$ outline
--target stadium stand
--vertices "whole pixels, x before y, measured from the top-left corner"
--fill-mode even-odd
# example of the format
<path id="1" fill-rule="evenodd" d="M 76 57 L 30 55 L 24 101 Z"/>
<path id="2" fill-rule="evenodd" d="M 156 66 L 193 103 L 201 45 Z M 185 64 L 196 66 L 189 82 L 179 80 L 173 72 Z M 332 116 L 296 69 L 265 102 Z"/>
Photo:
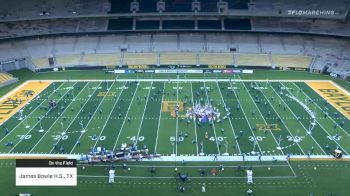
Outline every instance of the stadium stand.
<path id="1" fill-rule="evenodd" d="M 204 38 L 205 50 L 205 51 L 212 52 L 225 52 L 229 51 L 230 44 L 233 48 L 238 46 L 234 46 L 235 43 L 234 42 L 232 39 L 233 36 L 231 36 L 227 34 L 216 34 L 212 33 L 214 34 L 205 34 Z"/>
<path id="2" fill-rule="evenodd" d="M 311 62 L 312 58 L 309 56 L 298 56 L 290 55 L 292 56 L 286 55 L 272 55 L 272 60 L 275 66 L 279 67 L 288 68 L 286 67 L 303 68 L 308 68 Z"/>
<path id="3" fill-rule="evenodd" d="M 350 66 L 347 59 L 350 53 L 348 46 L 350 44 L 349 40 L 335 38 L 314 36 L 292 35 L 248 34 L 208 33 L 140 33 L 128 34 L 52 37 L 37 39 L 32 39 L 14 40 L 10 42 L 0 42 L 0 61 L 7 61 L 19 58 L 25 58 L 37 68 L 46 68 L 54 66 L 54 64 L 49 65 L 47 57 L 55 57 L 55 62 L 57 66 L 99 65 L 106 64 L 118 65 L 121 64 L 152 64 L 165 63 L 203 65 L 208 64 L 220 64 L 248 66 L 266 66 L 306 68 L 310 65 L 311 69 L 318 70 L 322 72 L 332 72 L 342 76 L 346 75 L 347 71 L 342 68 Z M 105 54 L 119 54 L 123 48 L 125 50 L 124 55 L 119 57 L 101 57 Z M 5 71 L 13 69 L 10 65 L 6 67 Z M 160 57 L 159 62 L 156 54 L 161 53 Z M 169 58 L 166 53 L 174 53 Z M 153 54 L 147 57 L 147 54 Z M 235 55 L 231 55 L 230 51 Z"/>
<path id="4" fill-rule="evenodd" d="M 200 34 L 180 34 L 178 37 L 179 46 L 179 50 L 183 52 L 190 51 L 194 51 L 203 50 L 204 44 L 204 36 Z"/>
<path id="5" fill-rule="evenodd" d="M 82 64 L 91 65 L 101 66 L 102 65 L 110 66 L 111 65 L 118 65 L 120 62 L 120 53 L 113 53 L 109 54 L 87 54 L 83 56 L 81 65 Z"/>
<path id="6" fill-rule="evenodd" d="M 87 0 L 81 1 L 59 0 L 55 0 L 45 1 L 37 0 L 29 1 L 13 0 L 11 1 L 1 0 L 0 17 L 2 19 L 15 19 L 36 17 L 51 16 L 71 16 L 89 14 L 103 14 L 107 13 L 109 9 L 109 5 L 108 0 Z"/>
<path id="7" fill-rule="evenodd" d="M 269 59 L 268 55 L 264 54 L 245 54 L 239 53 L 235 55 L 236 57 L 236 64 L 239 66 L 272 66 L 272 65 Z"/>
<path id="8" fill-rule="evenodd" d="M 124 47 L 127 47 L 127 51 L 130 52 L 147 52 L 151 50 L 151 36 L 152 35 L 144 33 L 146 34 L 133 34 L 127 35 L 124 37 L 124 41 L 126 42 L 123 43 Z"/>
<path id="9" fill-rule="evenodd" d="M 260 53 L 261 51 L 261 46 L 259 46 L 258 37 L 253 35 L 245 34 L 244 35 L 238 36 L 235 38 L 234 39 L 235 42 L 239 44 L 237 46 L 236 44 L 237 51 L 243 53 Z"/>
<path id="10" fill-rule="evenodd" d="M 157 63 L 157 53 L 124 53 L 123 62 L 124 65 L 156 65 Z"/>
<path id="11" fill-rule="evenodd" d="M 56 62 L 57 65 L 61 65 L 62 67 L 62 65 L 66 66 L 77 65 L 81 64 L 82 56 L 80 55 L 64 55 L 60 56 L 56 56 L 56 58 L 55 56 Z"/>
<path id="12" fill-rule="evenodd" d="M 232 65 L 233 63 L 233 53 L 201 53 L 199 54 L 200 64 L 203 65 Z"/>
<path id="13" fill-rule="evenodd" d="M 160 64 L 165 65 L 194 65 L 197 63 L 196 60 L 196 54 L 194 53 L 160 53 Z"/>
<path id="14" fill-rule="evenodd" d="M 75 40 L 76 44 L 74 46 L 73 51 L 76 53 L 95 53 L 96 47 L 97 42 L 98 44 L 98 37 L 92 36 L 81 36 L 83 37 L 79 37 Z"/>
<path id="15" fill-rule="evenodd" d="M 112 53 L 116 51 L 120 51 L 122 45 L 124 44 L 125 38 L 124 36 L 118 36 L 111 34 L 113 35 L 102 36 L 98 39 L 100 43 L 96 44 L 96 53 Z"/>
<path id="16" fill-rule="evenodd" d="M 158 52 L 165 51 L 178 51 L 177 36 L 176 34 L 158 34 L 157 36 L 153 36 L 152 41 L 152 45 L 153 51 L 160 51 Z"/>
<path id="17" fill-rule="evenodd" d="M 41 69 L 49 67 L 49 65 L 48 58 L 43 57 L 41 58 L 32 59 L 32 63 L 38 68 Z"/>
<path id="18" fill-rule="evenodd" d="M 18 79 L 13 77 L 11 74 L 4 72 L 0 72 L 0 87 L 7 85 L 14 82 L 18 81 Z"/>

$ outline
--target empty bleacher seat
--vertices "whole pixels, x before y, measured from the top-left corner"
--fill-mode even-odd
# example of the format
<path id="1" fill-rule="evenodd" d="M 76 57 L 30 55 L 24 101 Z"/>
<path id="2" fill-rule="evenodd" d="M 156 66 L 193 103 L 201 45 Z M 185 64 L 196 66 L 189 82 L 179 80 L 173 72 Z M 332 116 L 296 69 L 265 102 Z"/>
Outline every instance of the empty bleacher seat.
<path id="1" fill-rule="evenodd" d="M 0 85 L 2 85 L 7 82 L 15 79 L 13 76 L 5 72 L 0 72 Z"/>
<path id="2" fill-rule="evenodd" d="M 49 67 L 48 57 L 47 59 L 47 57 L 44 57 L 40 58 L 32 59 L 32 63 L 38 68 L 45 68 Z"/>
<path id="3" fill-rule="evenodd" d="M 59 55 L 61 56 L 56 56 L 56 64 L 59 65 L 79 65 L 80 63 L 81 55 Z"/>
<path id="4" fill-rule="evenodd" d="M 196 54 L 194 53 L 160 53 L 160 64 L 163 65 L 195 65 L 196 63 Z"/>
<path id="5" fill-rule="evenodd" d="M 287 67 L 304 68 L 308 68 L 311 62 L 312 58 L 310 56 L 306 56 L 288 55 L 272 55 L 272 59 L 274 63 L 277 67 Z"/>
<path id="6" fill-rule="evenodd" d="M 82 64 L 93 65 L 102 65 L 107 66 L 114 65 L 118 65 L 120 61 L 120 53 L 112 53 L 108 54 L 88 54 L 84 55 L 82 62 Z"/>
<path id="7" fill-rule="evenodd" d="M 247 54 L 237 53 L 236 56 L 236 64 L 240 66 L 271 66 L 268 55 L 264 54 Z"/>
<path id="8" fill-rule="evenodd" d="M 124 53 L 123 64 L 128 65 L 153 65 L 157 64 L 157 54 L 155 53 Z"/>
<path id="9" fill-rule="evenodd" d="M 199 56 L 199 60 L 201 65 L 229 65 L 233 64 L 233 54 L 231 53 L 200 53 Z"/>

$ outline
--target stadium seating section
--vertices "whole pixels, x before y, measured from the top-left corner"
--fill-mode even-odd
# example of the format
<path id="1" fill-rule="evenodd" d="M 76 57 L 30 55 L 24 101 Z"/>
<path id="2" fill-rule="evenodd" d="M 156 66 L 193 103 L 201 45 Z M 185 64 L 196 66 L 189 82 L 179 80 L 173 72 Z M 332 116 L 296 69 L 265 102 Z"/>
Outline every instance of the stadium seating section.
<path id="1" fill-rule="evenodd" d="M 86 65 L 93 66 L 106 65 L 165 64 L 219 65 L 260 66 L 283 68 L 291 67 L 298 68 L 309 68 L 326 72 L 330 72 L 345 76 L 350 74 L 349 59 L 350 52 L 347 48 L 350 42 L 339 38 L 296 35 L 247 34 L 211 33 L 136 33 L 127 34 L 53 37 L 38 39 L 26 39 L 0 43 L 0 61 L 9 61 L 13 59 L 24 58 L 38 69 L 56 66 L 73 66 Z M 54 62 L 49 66 L 48 57 L 54 57 Z M 2 70 L 7 71 L 12 70 L 10 65 Z"/>
<path id="2" fill-rule="evenodd" d="M 158 18 L 147 18 L 150 22 L 147 21 L 139 22 L 133 27 L 132 15 L 126 15 L 131 12 L 131 6 L 132 2 L 139 3 L 137 13 L 158 14 L 157 5 L 158 0 L 87 0 L 81 1 L 59 0 L 43 1 L 39 0 L 27 1 L 16 0 L 8 1 L 3 0 L 0 10 L 0 38 L 19 37 L 26 36 L 68 33 L 103 32 L 107 30 L 111 31 L 126 30 L 159 30 L 159 23 Z M 272 0 L 221 0 L 227 4 L 228 8 L 227 13 L 229 15 L 224 17 L 223 27 L 219 17 L 202 18 L 198 18 L 198 30 L 244 30 L 274 32 L 296 32 L 322 34 L 342 35 L 349 36 L 350 28 L 350 22 L 343 19 L 346 17 L 349 1 L 317 1 L 317 3 L 286 1 L 282 3 L 277 3 Z M 330 18 L 302 18 L 294 19 L 281 17 L 277 19 L 276 15 L 288 16 L 287 10 L 328 10 L 329 6 L 337 14 L 326 16 Z M 167 14 L 175 14 L 175 12 L 182 12 L 185 14 L 192 14 L 192 0 L 164 0 L 165 10 L 163 11 Z M 176 18 L 179 21 L 169 22 L 170 18 L 167 18 L 164 24 L 164 30 L 171 29 L 181 29 L 183 30 L 194 29 L 194 23 L 185 20 L 193 20 L 196 18 L 186 16 L 186 19 Z M 219 12 L 218 5 L 219 0 L 197 0 L 200 4 L 200 12 Z M 109 18 L 103 17 L 107 14 L 123 14 L 123 18 Z M 231 14 L 242 14 L 242 18 L 232 18 Z M 260 17 L 244 17 L 256 14 Z"/>
<path id="3" fill-rule="evenodd" d="M 195 65 L 196 63 L 196 54 L 194 53 L 161 53 L 160 56 L 160 64 L 165 65 Z"/>
<path id="4" fill-rule="evenodd" d="M 311 62 L 312 58 L 309 56 L 296 56 L 290 55 L 292 56 L 284 55 L 272 55 L 272 60 L 275 65 L 279 67 L 293 67 L 304 68 L 308 68 Z"/>
<path id="5" fill-rule="evenodd" d="M 228 53 L 215 53 L 173 52 L 151 53 L 132 53 L 127 52 L 123 53 L 96 54 L 68 55 L 64 55 L 56 56 L 56 65 L 61 66 L 70 66 L 85 65 L 100 66 L 121 65 L 157 65 L 159 55 L 159 65 L 198 65 L 222 65 L 257 66 L 273 67 L 271 66 L 286 68 L 290 67 L 297 68 L 308 68 L 313 58 L 309 56 L 285 55 L 271 55 L 271 57 L 267 54 Z M 49 67 L 47 58 L 37 58 L 32 60 L 32 63 L 36 65 L 37 68 L 45 68 Z"/>
<path id="6" fill-rule="evenodd" d="M 9 74 L 4 72 L 0 72 L 0 86 L 2 86 L 8 82 L 9 82 L 15 79 L 16 78 L 12 77 L 13 76 Z"/>
<path id="7" fill-rule="evenodd" d="M 231 53 L 200 53 L 199 56 L 200 64 L 205 65 L 229 65 L 233 64 L 233 54 Z"/>
<path id="8" fill-rule="evenodd" d="M 153 65 L 157 64 L 157 54 L 155 53 L 125 53 L 123 59 L 123 64 L 128 65 Z"/>
<path id="9" fill-rule="evenodd" d="M 236 64 L 242 66 L 271 66 L 271 61 L 270 63 L 268 55 L 262 54 L 236 54 Z"/>
<path id="10" fill-rule="evenodd" d="M 120 60 L 120 53 L 114 53 L 110 54 L 88 54 L 84 55 L 82 62 L 82 64 L 93 65 L 98 65 L 98 66 L 102 65 L 106 65 L 106 66 L 119 64 Z"/>

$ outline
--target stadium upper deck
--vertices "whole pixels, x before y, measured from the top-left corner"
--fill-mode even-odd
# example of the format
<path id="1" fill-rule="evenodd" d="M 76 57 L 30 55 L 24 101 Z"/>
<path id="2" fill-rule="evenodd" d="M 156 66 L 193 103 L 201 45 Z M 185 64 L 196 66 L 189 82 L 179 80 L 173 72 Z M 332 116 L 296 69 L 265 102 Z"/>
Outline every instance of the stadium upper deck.
<path id="1" fill-rule="evenodd" d="M 135 0 L 107 0 L 99 1 L 95 0 L 79 1 L 73 2 L 68 0 L 43 2 L 39 1 L 22 1 L 16 0 L 9 2 L 1 0 L 2 5 L 0 9 L 0 38 L 5 38 L 66 33 L 85 33 L 113 31 L 137 31 L 141 30 L 154 31 L 164 30 L 221 31 L 252 31 L 275 32 L 290 32 L 349 36 L 350 26 L 348 21 L 349 1 L 334 1 L 330 2 L 318 0 L 298 2 L 288 1 L 280 2 L 269 0 L 260 1 L 214 0 L 202 0 L 198 1 L 186 0 L 181 1 Z"/>

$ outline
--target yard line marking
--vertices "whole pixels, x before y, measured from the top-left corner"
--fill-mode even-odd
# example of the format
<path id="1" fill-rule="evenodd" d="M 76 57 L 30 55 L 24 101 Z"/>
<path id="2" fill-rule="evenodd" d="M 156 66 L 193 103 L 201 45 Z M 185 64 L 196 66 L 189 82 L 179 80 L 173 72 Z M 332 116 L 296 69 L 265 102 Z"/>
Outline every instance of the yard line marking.
<path id="1" fill-rule="evenodd" d="M 162 104 L 164 96 L 165 85 L 165 81 L 163 84 L 162 96 L 161 103 L 159 118 L 157 133 L 156 138 L 155 148 L 154 153 L 157 154 L 157 149 L 158 139 L 160 124 L 161 120 L 162 108 L 163 104 Z"/>
<path id="2" fill-rule="evenodd" d="M 179 154 L 178 153 L 178 141 L 179 137 L 178 132 L 178 115 L 176 114 L 175 113 L 176 117 L 176 138 L 175 142 L 176 140 L 175 145 L 175 155 Z M 177 92 L 176 103 L 178 106 L 178 97 L 179 83 L 178 78 L 179 80 L 179 75 L 177 75 Z"/>
<path id="3" fill-rule="evenodd" d="M 198 146 L 198 140 L 196 126 L 195 118 L 193 118 L 194 127 L 195 131 L 196 141 L 196 145 L 197 157 L 199 155 Z M 191 86 L 191 93 L 192 101 L 192 105 L 194 105 L 193 93 L 192 82 L 190 82 Z"/>
<path id="4" fill-rule="evenodd" d="M 150 93 L 152 88 L 153 82 L 152 80 L 151 85 L 151 87 L 150 87 L 146 102 L 143 113 L 142 118 L 138 132 L 136 139 L 136 147 L 137 145 L 139 136 L 143 122 L 144 115 L 147 107 Z"/>
<path id="5" fill-rule="evenodd" d="M 220 151 L 219 147 L 216 133 L 215 124 L 214 120 L 212 119 L 214 135 L 215 136 L 215 140 L 217 147 L 219 156 L 221 154 Z M 203 83 L 207 99 L 208 104 L 210 101 L 208 96 L 207 89 L 205 84 L 205 80 Z"/>
<path id="6" fill-rule="evenodd" d="M 350 136 L 350 134 L 347 132 L 346 132 L 344 128 L 340 126 L 338 126 L 342 131 L 343 129 L 343 131 L 346 135 Z M 314 102 L 314 103 L 316 106 L 317 107 L 322 111 L 324 110 L 319 106 L 317 102 Z M 329 120 L 330 118 L 333 122 L 334 123 L 339 124 L 336 122 L 335 121 L 331 115 L 329 115 Z M 302 89 L 302 93 L 310 99 L 312 99 L 305 93 Z M 294 82 L 293 84 L 299 89 L 300 89 Z M 339 112 L 334 106 L 332 106 L 335 110 Z M 348 91 L 343 91 L 346 92 Z M 326 101 L 328 102 L 327 99 Z M 324 98 L 323 100 L 325 100 Z"/>
<path id="7" fill-rule="evenodd" d="M 125 117 L 119 132 L 112 151 L 114 151 L 118 142 L 120 135 L 122 131 L 128 115 L 132 104 L 135 96 L 136 96 L 137 92 L 140 87 L 136 87 L 136 91 L 134 93 L 130 103 L 128 107 L 127 114 L 126 112 Z M 135 139 L 138 140 L 138 137 Z M 150 89 L 151 91 L 151 88 Z M 148 100 L 148 97 L 147 98 Z"/>
<path id="8" fill-rule="evenodd" d="M 237 94 L 236 93 L 234 88 L 233 90 L 232 82 L 230 81 L 229 83 L 231 88 L 232 88 L 233 91 L 235 96 L 236 97 L 238 102 L 242 109 L 242 111 L 245 117 L 245 119 L 250 129 L 252 134 L 253 134 L 254 138 L 257 138 L 256 137 L 256 136 L 252 128 L 244 110 L 244 108 L 241 103 L 239 99 L 238 98 Z M 260 151 L 260 153 L 263 157 L 264 154 L 259 144 L 259 143 L 260 142 L 255 139 L 256 140 L 256 143 Z"/>
<path id="9" fill-rule="evenodd" d="M 224 100 L 223 101 L 223 96 L 220 88 L 218 82 L 216 82 L 218 89 L 218 90 L 220 93 L 220 95 L 222 99 L 223 103 L 226 109 L 226 104 Z M 229 119 L 229 124 L 230 122 L 231 129 L 235 138 L 236 138 L 236 136 L 231 120 L 231 118 L 227 118 Z M 240 149 L 240 147 L 237 140 L 235 139 L 239 152 L 239 154 L 243 154 L 242 153 Z"/>
<path id="10" fill-rule="evenodd" d="M 94 112 L 94 113 L 86 125 L 85 128 L 87 128 L 90 123 L 91 122 L 93 118 L 92 117 L 96 115 L 96 113 L 100 107 L 103 102 L 105 97 L 106 97 L 108 96 L 104 96 L 102 99 Z M 80 140 L 84 133 L 85 133 L 89 130 L 84 131 L 86 132 L 81 132 L 80 136 L 79 137 L 72 148 L 70 152 L 70 154 L 71 154 L 77 145 L 77 142 L 80 141 Z M 107 92 L 109 92 L 112 88 L 113 84 L 114 86 L 115 81 L 113 81 Z M 107 85 L 108 87 L 108 84 Z"/>
<path id="11" fill-rule="evenodd" d="M 32 110 L 29 114 L 24 117 L 22 121 L 21 121 L 6 135 L 0 140 L 0 143 L 8 136 L 11 134 L 13 130 L 14 130 L 20 125 L 35 111 L 44 103 L 46 99 L 44 100 Z M 64 84 L 62 83 L 56 88 L 58 89 Z M 54 92 L 53 90 L 52 93 L 49 94 L 48 97 L 51 97 Z M 39 93 L 37 96 L 40 95 Z M 33 101 L 36 99 L 31 100 Z"/>
<path id="12" fill-rule="evenodd" d="M 266 96 L 264 92 L 260 89 L 259 90 L 265 98 L 269 104 L 270 104 L 277 115 L 281 120 L 281 121 L 286 128 L 290 135 L 294 137 L 294 136 L 284 122 L 279 114 L 276 110 L 273 105 L 270 101 Z M 300 147 L 299 143 L 296 143 L 299 148 L 303 153 L 305 155 L 306 155 L 302 148 Z M 255 84 L 257 85 L 256 81 Z M 276 94 L 278 94 L 277 92 Z"/>
<path id="13" fill-rule="evenodd" d="M 160 168 L 174 168 L 174 165 L 149 165 L 131 164 L 127 166 L 131 168 L 147 168 L 151 167 Z M 289 167 L 288 163 L 286 164 L 264 164 L 262 165 L 258 164 L 250 165 L 254 168 L 276 167 Z M 180 165 L 176 165 L 176 167 L 181 168 L 212 168 L 217 166 L 215 165 L 184 165 L 178 164 Z M 108 164 L 96 164 L 92 166 L 95 167 L 108 167 L 112 165 Z M 237 165 L 225 165 L 225 168 L 237 168 L 241 167 L 242 169 L 242 166 Z M 113 166 L 120 167 L 123 165 L 121 164 L 116 164 Z M 78 164 L 80 163 L 76 164 L 79 165 L 83 166 L 86 164 Z M 170 162 L 169 162 L 167 163 L 172 163 Z M 179 160 L 178 162 L 180 162 Z M 244 166 L 243 167 L 244 169 Z"/>
<path id="14" fill-rule="evenodd" d="M 25 107 L 33 100 L 43 91 L 48 87 L 51 85 L 52 81 L 46 81 L 44 82 L 27 82 L 15 91 L 7 96 L 2 98 L 3 101 L 0 102 L 0 107 L 2 111 L 0 114 L 0 125 L 2 125 L 11 118 L 19 111 L 23 109 Z M 33 92 L 30 94 L 26 93 L 29 91 Z M 13 105 L 10 108 L 9 105 Z M 43 95 L 45 95 L 44 92 Z"/>
<path id="15" fill-rule="evenodd" d="M 259 108 L 256 104 L 254 100 L 248 90 L 244 82 L 242 83 L 249 95 L 249 96 L 254 104 L 258 110 L 259 113 L 263 119 L 266 125 L 267 123 Z M 278 143 L 276 139 L 271 130 L 270 131 L 270 132 L 274 139 L 277 145 L 278 145 Z M 281 148 L 280 152 L 281 150 L 282 155 L 284 155 L 284 153 Z"/>
<path id="16" fill-rule="evenodd" d="M 331 136 L 327 130 L 322 126 L 318 120 L 316 120 L 317 124 L 319 124 L 319 125 L 324 131 L 328 136 Z M 342 148 L 342 149 L 346 154 L 350 154 L 342 147 L 341 146 L 336 140 L 333 140 L 338 146 Z M 305 96 L 310 99 L 310 97 L 302 91 Z M 289 93 L 291 92 L 287 89 L 287 90 Z M 299 87 L 295 85 L 297 88 Z"/>
<path id="17" fill-rule="evenodd" d="M 323 152 L 325 154 L 327 154 L 317 141 L 316 141 L 312 135 L 311 133 L 310 135 L 313 139 Z M 281 85 L 287 90 L 289 94 L 291 94 L 287 87 L 282 83 L 280 82 Z M 291 111 L 295 117 L 296 117 L 295 113 L 291 110 L 289 106 L 287 104 L 287 106 Z M 307 132 L 307 129 L 301 122 L 301 124 L 304 128 Z M 317 119 L 316 122 L 318 122 Z"/>
<path id="18" fill-rule="evenodd" d="M 105 128 L 107 124 L 109 119 L 110 119 L 111 114 L 112 114 L 114 109 L 118 102 L 120 98 L 120 97 L 122 94 L 125 88 L 122 88 L 122 90 L 119 95 L 113 106 L 108 118 L 106 119 L 106 123 L 104 124 L 98 137 L 99 138 L 101 137 L 102 133 L 103 133 Z M 99 140 L 96 140 L 95 145 L 94 143 L 94 148 L 95 148 Z M 125 87 L 126 83 L 126 81 L 124 84 Z M 113 150 L 114 152 L 114 149 Z"/>
<path id="19" fill-rule="evenodd" d="M 166 177 L 156 177 L 148 176 L 150 177 L 144 176 L 115 176 L 115 178 L 135 179 L 176 179 L 179 177 L 164 176 Z M 197 177 L 192 177 L 190 178 L 197 179 L 246 179 L 247 177 L 225 177 L 219 176 L 221 177 L 215 176 L 217 177 L 209 176 L 203 177 L 195 176 Z M 254 178 L 259 179 L 282 179 L 295 178 L 298 176 L 268 176 L 270 177 L 262 176 L 254 176 Z M 103 176 L 93 175 L 78 175 L 78 177 L 87 178 L 105 178 L 109 177 L 107 175 Z"/>
<path id="20" fill-rule="evenodd" d="M 290 164 L 289 160 L 286 161 L 288 165 L 293 173 L 296 178 L 297 176 L 293 168 Z"/>
<path id="21" fill-rule="evenodd" d="M 30 133 L 39 122 L 42 121 L 42 119 L 39 120 L 41 121 L 37 121 L 33 126 L 25 135 L 26 136 Z M 20 140 L 15 144 L 17 145 L 15 145 L 11 148 L 9 152 L 12 152 L 14 149 L 22 140 Z M 57 102 L 57 103 L 62 100 L 69 91 L 69 89 L 64 95 L 60 97 L 60 98 Z M 44 115 L 44 116 L 48 114 L 51 110 L 50 108 Z M 75 82 L 74 86 L 76 84 Z"/>
<path id="22" fill-rule="evenodd" d="M 89 100 L 92 96 L 83 104 L 83 108 L 82 106 L 79 111 L 76 115 L 75 117 L 77 117 L 80 113 L 81 111 L 85 106 L 88 102 Z M 65 130 L 64 133 L 66 133 L 69 127 L 73 124 L 74 120 L 72 120 Z M 61 136 L 55 144 L 56 145 L 61 141 L 62 137 Z M 95 88 L 95 89 L 91 95 L 92 95 L 96 92 L 98 88 Z M 50 155 L 54 149 L 54 148 L 53 146 L 49 153 Z M 96 86 L 98 87 L 100 86 L 102 82 L 101 82 Z"/>
<path id="23" fill-rule="evenodd" d="M 54 122 L 47 130 L 39 140 L 31 149 L 29 152 L 30 154 L 35 148 L 41 141 L 50 130 L 62 116 L 65 112 L 67 108 L 68 109 L 73 102 L 72 100 L 67 107 L 65 109 L 60 115 Z M 84 88 L 75 96 L 77 97 L 79 96 L 82 91 L 83 93 L 83 89 L 84 90 L 87 85 L 88 87 L 89 81 L 88 84 L 84 86 Z"/>
<path id="24" fill-rule="evenodd" d="M 296 114 L 292 111 L 288 104 L 284 101 L 277 91 L 273 88 L 272 88 L 274 91 L 278 96 L 279 98 L 280 96 L 281 101 L 286 105 L 289 111 L 293 114 L 294 118 L 294 119 L 298 119 L 297 118 Z M 310 135 L 312 139 L 319 147 L 325 154 L 327 154 L 319 144 L 314 138 L 312 135 Z M 307 131 L 306 127 L 300 122 L 298 122 L 303 128 Z M 280 84 L 284 86 L 282 83 Z"/>

